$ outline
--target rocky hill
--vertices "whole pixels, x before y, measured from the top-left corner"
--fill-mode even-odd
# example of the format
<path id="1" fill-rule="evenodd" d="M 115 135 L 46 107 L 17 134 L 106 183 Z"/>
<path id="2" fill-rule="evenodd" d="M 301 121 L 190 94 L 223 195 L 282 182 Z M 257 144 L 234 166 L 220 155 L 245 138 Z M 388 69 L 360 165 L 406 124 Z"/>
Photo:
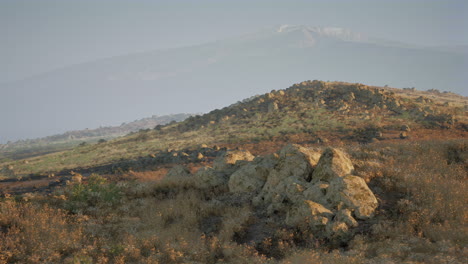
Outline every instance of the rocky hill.
<path id="1" fill-rule="evenodd" d="M 342 140 L 347 135 L 366 141 L 385 138 L 386 134 L 396 130 L 401 130 L 402 126 L 411 126 L 415 128 L 438 129 L 459 129 L 466 132 L 468 103 L 466 97 L 450 93 L 444 93 L 434 90 L 424 92 L 413 89 L 399 89 L 338 82 L 306 81 L 294 85 L 284 90 L 272 91 L 266 94 L 252 97 L 227 107 L 214 111 L 202 116 L 194 116 L 172 127 L 168 127 L 167 130 L 190 131 L 211 127 L 215 130 L 230 130 L 237 132 L 244 132 L 261 139 L 269 138 L 274 136 L 290 134 L 312 134 L 326 131 L 330 136 L 334 132 L 340 132 Z M 372 134 L 365 135 L 363 129 Z"/>
<path id="2" fill-rule="evenodd" d="M 264 93 L 272 89 L 280 89 L 298 81 L 311 78 L 323 80 L 338 80 L 396 87 L 416 87 L 421 90 L 436 88 L 445 89 L 466 95 L 467 71 L 467 54 L 448 48 L 439 49 L 410 45 L 372 38 L 345 29 L 302 26 L 285 26 L 278 28 L 270 28 L 250 34 L 195 46 L 153 51 L 104 59 L 68 67 L 13 83 L 1 84 L 0 89 L 5 92 L 0 99 L 0 122 L 12 124 L 0 127 L 0 133 L 4 139 L 29 138 L 60 130 L 64 124 L 68 127 L 97 127 L 103 119 L 109 122 L 137 117 L 143 113 L 205 112 L 228 105 L 235 100 L 240 100 L 254 94 Z M 43 116 L 54 116 L 53 121 L 44 120 Z M 102 102 L 107 102 L 106 111 L 102 111 Z M 27 126 L 14 120 L 26 120 Z M 23 109 L 41 109 L 41 111 L 27 111 Z M 107 101 L 110 94 L 114 95 L 112 101 Z M 128 92 L 128 87 L 132 87 L 132 92 Z M 119 118 L 113 113 L 121 113 Z M 30 130 L 31 125 L 37 129 Z"/>
<path id="3" fill-rule="evenodd" d="M 77 169 L 113 171 L 118 168 L 123 169 L 150 168 L 163 164 L 198 161 L 198 154 L 204 155 L 204 160 L 217 156 L 218 150 L 199 146 L 206 145 L 231 148 L 241 146 L 251 149 L 256 155 L 277 150 L 278 146 L 285 142 L 307 144 L 333 144 L 366 143 L 384 141 L 432 139 L 441 138 L 462 138 L 467 136 L 467 98 L 455 94 L 436 91 L 420 91 L 413 89 L 400 89 L 370 86 L 354 83 L 315 81 L 303 81 L 286 89 L 251 97 L 221 109 L 217 109 L 203 115 L 192 116 L 181 122 L 157 126 L 153 129 L 142 131 L 107 142 L 78 147 L 68 152 L 54 154 L 45 159 L 40 157 L 29 159 L 28 164 L 17 162 L 4 162 L 2 166 L 14 165 L 16 174 L 41 173 L 48 174 L 63 170 Z"/>
<path id="4" fill-rule="evenodd" d="M 465 229 L 466 221 L 468 155 L 467 98 L 455 94 L 369 86 L 354 83 L 306 81 L 288 88 L 253 97 L 207 114 L 188 118 L 184 121 L 163 125 L 104 142 L 82 145 L 66 151 L 0 163 L 0 259 L 8 263 L 45 261 L 56 263 L 90 262 L 117 263 L 423 263 L 466 263 L 467 233 Z"/>

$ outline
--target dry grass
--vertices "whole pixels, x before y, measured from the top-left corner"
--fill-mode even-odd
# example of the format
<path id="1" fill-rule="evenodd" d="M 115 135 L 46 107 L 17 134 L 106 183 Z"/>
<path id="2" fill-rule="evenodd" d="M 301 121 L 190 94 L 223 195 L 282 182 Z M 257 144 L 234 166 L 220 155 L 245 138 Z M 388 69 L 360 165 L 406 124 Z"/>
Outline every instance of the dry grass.
<path id="1" fill-rule="evenodd" d="M 331 244 L 326 241 L 316 241 L 259 215 L 247 199 L 228 193 L 225 188 L 209 189 L 200 189 L 192 177 L 160 179 L 159 172 L 137 173 L 133 175 L 143 181 L 120 181 L 116 185 L 97 179 L 95 183 L 98 187 L 89 186 L 89 182 L 71 185 L 51 196 L 33 195 L 20 201 L 10 198 L 0 201 L 0 263 L 41 263 L 45 262 L 84 263 L 468 263 L 467 249 L 468 237 L 466 205 L 468 201 L 466 154 L 466 140 L 459 141 L 415 142 L 408 144 L 389 144 L 377 143 L 359 146 L 347 146 L 356 166 L 356 173 L 366 179 L 380 201 L 381 205 L 375 219 L 361 223 L 353 239 L 344 247 Z M 103 196 L 110 190 L 114 194 L 118 193 L 118 202 L 107 203 L 94 199 Z"/>

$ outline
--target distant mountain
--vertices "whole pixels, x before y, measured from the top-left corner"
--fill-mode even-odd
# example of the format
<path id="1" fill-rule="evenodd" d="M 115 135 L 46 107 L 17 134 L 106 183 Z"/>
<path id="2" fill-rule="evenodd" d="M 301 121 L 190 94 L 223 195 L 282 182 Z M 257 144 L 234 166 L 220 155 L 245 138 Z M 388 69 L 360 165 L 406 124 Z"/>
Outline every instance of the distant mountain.
<path id="1" fill-rule="evenodd" d="M 460 52 L 460 48 L 430 48 L 377 39 L 344 29 L 301 26 L 282 26 L 238 37 L 196 46 L 133 54 L 68 67 L 22 81 L 1 86 L 0 109 L 0 123 L 5 124 L 0 127 L 0 136 L 10 139 L 50 135 L 52 131 L 60 131 L 64 128 L 98 127 L 104 119 L 106 123 L 119 123 L 123 120 L 135 119 L 144 113 L 205 112 L 224 106 L 256 93 L 263 93 L 273 89 L 281 89 L 296 81 L 310 78 L 317 79 L 367 83 L 373 85 L 389 85 L 395 87 L 416 87 L 420 89 L 432 89 L 447 90 L 467 95 L 468 72 L 467 53 Z"/>

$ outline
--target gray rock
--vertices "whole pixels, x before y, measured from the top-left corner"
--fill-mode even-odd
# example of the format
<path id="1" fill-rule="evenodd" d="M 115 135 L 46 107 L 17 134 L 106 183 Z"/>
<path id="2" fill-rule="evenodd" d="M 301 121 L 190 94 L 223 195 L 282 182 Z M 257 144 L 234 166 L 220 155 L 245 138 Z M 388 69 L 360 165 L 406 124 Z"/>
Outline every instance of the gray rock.
<path id="1" fill-rule="evenodd" d="M 350 174 L 354 171 L 354 167 L 347 155 L 343 151 L 333 148 L 327 148 L 322 155 L 313 173 L 312 178 L 313 182 L 323 181 L 328 182 L 338 177 L 343 177 Z"/>
<path id="2" fill-rule="evenodd" d="M 376 198 L 363 179 L 357 176 L 348 175 L 350 176 L 338 177 L 331 181 L 327 192 L 326 199 L 332 204 L 336 206 L 343 204 L 345 208 L 352 210 L 358 219 L 367 219 L 372 217 L 378 205 L 377 199 Z"/>

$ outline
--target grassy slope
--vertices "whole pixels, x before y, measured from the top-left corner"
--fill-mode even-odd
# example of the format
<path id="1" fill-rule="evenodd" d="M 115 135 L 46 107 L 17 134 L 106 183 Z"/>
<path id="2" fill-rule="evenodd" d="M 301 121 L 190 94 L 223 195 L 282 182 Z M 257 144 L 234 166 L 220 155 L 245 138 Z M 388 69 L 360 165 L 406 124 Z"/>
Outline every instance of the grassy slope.
<path id="1" fill-rule="evenodd" d="M 162 125 L 170 123 L 172 121 L 181 121 L 192 115 L 188 114 L 175 114 L 177 115 L 156 116 L 145 118 L 113 127 L 105 127 L 94 129 L 71 131 L 65 133 L 42 138 L 25 140 L 15 142 L 4 145 L 0 145 L 0 162 L 24 159 L 56 152 L 69 150 L 84 142 L 93 144 L 101 140 L 107 140 L 123 136 L 129 133 L 136 132 L 140 130 L 151 129 L 158 125 Z"/>

